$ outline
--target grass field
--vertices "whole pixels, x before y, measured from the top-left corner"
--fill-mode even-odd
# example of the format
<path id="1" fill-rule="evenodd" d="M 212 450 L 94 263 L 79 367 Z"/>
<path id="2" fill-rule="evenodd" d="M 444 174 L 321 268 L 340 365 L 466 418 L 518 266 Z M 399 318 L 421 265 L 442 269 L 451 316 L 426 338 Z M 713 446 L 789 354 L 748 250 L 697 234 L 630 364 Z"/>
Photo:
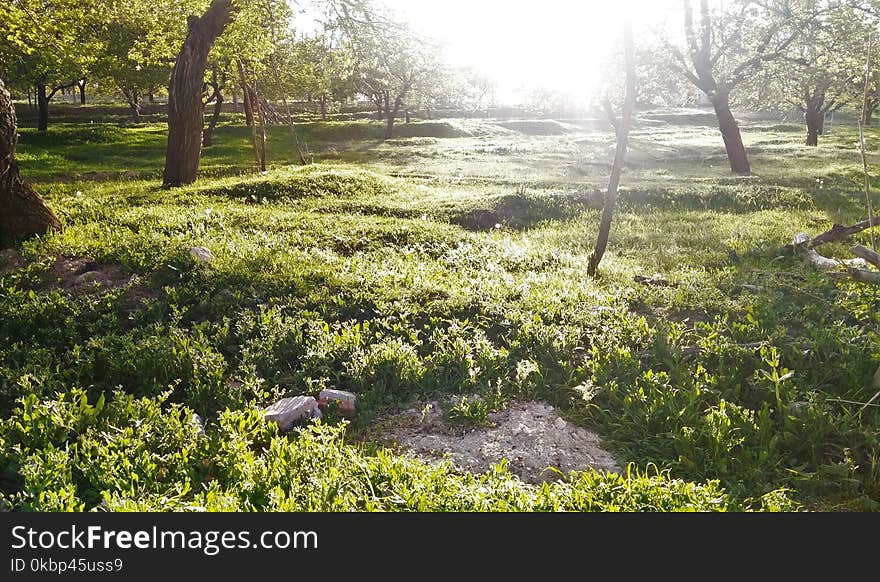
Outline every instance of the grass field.
<path id="1" fill-rule="evenodd" d="M 22 244 L 23 268 L 0 267 L 0 484 L 3 503 L 17 509 L 496 510 L 726 510 L 761 509 L 876 510 L 880 505 L 879 408 L 860 406 L 877 392 L 873 378 L 880 362 L 878 288 L 821 274 L 784 249 L 795 234 L 865 219 L 861 166 L 853 128 L 840 121 L 817 148 L 802 147 L 802 128 L 755 116 L 743 124 L 755 176 L 731 178 L 712 117 L 698 110 L 640 116 L 601 279 L 585 276 L 614 145 L 611 132 L 600 124 L 579 120 L 441 120 L 400 125 L 400 137 L 382 143 L 380 125 L 365 121 L 301 124 L 300 131 L 315 164 L 296 168 L 287 127 L 270 129 L 268 174 L 253 174 L 247 129 L 227 118 L 203 156 L 202 177 L 194 186 L 168 191 L 160 189 L 166 127 L 162 124 L 57 123 L 45 134 L 22 128 L 19 163 L 65 224 L 64 232 Z M 445 394 L 483 394 L 496 408 L 516 399 L 544 400 L 560 408 L 571 422 L 595 429 L 628 471 L 621 475 L 586 472 L 543 486 L 524 485 L 503 469 L 475 476 L 393 454 L 359 438 L 375 418 L 392 409 Z M 332 419 L 283 438 L 258 412 L 282 394 L 313 394 L 327 386 L 358 392 L 361 411 L 349 426 Z M 52 283 L 59 257 L 82 257 L 121 268 L 127 282 L 113 289 L 70 292 Z M 194 264 L 187 251 L 198 244 L 217 256 L 211 265 Z M 677 286 L 639 286 L 632 277 L 659 273 Z M 872 128 L 868 143 L 874 168 L 879 162 L 880 132 Z M 206 420 L 204 436 L 190 420 L 194 411 Z M 847 258 L 843 242 L 827 252 Z"/>

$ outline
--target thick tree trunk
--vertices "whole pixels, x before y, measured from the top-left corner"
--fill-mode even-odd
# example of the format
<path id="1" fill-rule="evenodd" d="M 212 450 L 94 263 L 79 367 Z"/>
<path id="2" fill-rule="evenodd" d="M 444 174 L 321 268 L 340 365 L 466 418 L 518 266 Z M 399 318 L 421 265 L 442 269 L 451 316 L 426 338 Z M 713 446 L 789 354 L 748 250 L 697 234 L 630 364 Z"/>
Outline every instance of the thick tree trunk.
<path id="1" fill-rule="evenodd" d="M 730 108 L 729 97 L 726 93 L 721 92 L 713 94 L 710 99 L 714 108 L 725 146 L 731 169 L 735 174 L 750 175 L 751 171 L 746 151 L 742 139 L 740 130 Z"/>
<path id="2" fill-rule="evenodd" d="M 617 143 L 614 160 L 604 203 L 596 245 L 588 260 L 588 275 L 594 278 L 606 250 L 613 218 L 614 210 L 619 191 L 619 186 L 627 152 L 632 115 L 635 108 L 636 86 L 634 50 L 631 22 L 627 21 L 624 27 L 624 49 L 626 72 L 626 85 L 621 117 L 613 121 Z"/>
<path id="3" fill-rule="evenodd" d="M 85 89 L 86 89 L 87 79 L 82 79 L 76 83 L 79 90 L 80 105 L 86 105 L 86 93 Z"/>
<path id="4" fill-rule="evenodd" d="M 320 103 L 321 107 L 321 116 L 323 122 L 327 120 L 327 94 L 322 94 Z"/>
<path id="5" fill-rule="evenodd" d="M 232 20 L 237 9 L 232 0 L 213 0 L 203 17 L 191 16 L 188 20 L 188 33 L 173 70 L 169 90 L 168 113 L 169 133 L 163 184 L 166 188 L 192 183 L 196 180 L 199 168 L 202 139 L 204 106 L 202 92 L 208 54 L 217 38 Z"/>
<path id="6" fill-rule="evenodd" d="M 43 200 L 21 176 L 14 157 L 17 138 L 15 113 L 10 94 L 6 91 L 2 80 L 0 80 L 0 241 L 7 241 L 29 236 L 45 234 L 48 230 L 60 230 L 62 225 Z"/>
<path id="7" fill-rule="evenodd" d="M 37 83 L 35 88 L 38 111 L 38 131 L 46 131 L 48 126 L 49 110 L 49 98 L 47 95 L 47 88 L 45 84 L 41 83 Z"/>

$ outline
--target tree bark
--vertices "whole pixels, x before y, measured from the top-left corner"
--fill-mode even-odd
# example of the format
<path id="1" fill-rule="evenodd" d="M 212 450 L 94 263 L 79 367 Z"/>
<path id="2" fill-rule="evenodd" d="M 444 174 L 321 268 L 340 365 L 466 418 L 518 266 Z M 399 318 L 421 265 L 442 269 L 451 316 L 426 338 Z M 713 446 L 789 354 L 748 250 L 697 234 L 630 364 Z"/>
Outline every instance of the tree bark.
<path id="1" fill-rule="evenodd" d="M 250 85 L 247 79 L 247 74 L 243 62 L 237 58 L 237 66 L 241 85 L 243 89 L 244 100 L 246 111 L 249 106 L 252 112 L 258 112 L 259 108 L 256 97 L 255 92 Z M 252 121 L 249 126 L 251 131 L 251 142 L 255 160 L 261 171 L 265 171 L 265 133 L 263 128 L 262 139 L 262 144 L 258 143 L 256 124 Z"/>
<path id="2" fill-rule="evenodd" d="M 7 241 L 30 236 L 44 234 L 50 230 L 61 230 L 61 224 L 39 195 L 21 176 L 14 157 L 17 140 L 16 118 L 11 96 L 6 90 L 2 80 L 0 80 L 0 241 Z"/>
<path id="3" fill-rule="evenodd" d="M 42 132 L 47 131 L 49 114 L 49 98 L 47 95 L 47 86 L 43 83 L 37 83 L 35 88 L 38 111 L 38 131 Z"/>
<path id="4" fill-rule="evenodd" d="M 631 119 L 635 108 L 636 90 L 635 63 L 632 29 L 632 24 L 628 20 L 624 26 L 624 51 L 626 67 L 626 84 L 624 102 L 620 119 L 615 120 L 609 104 L 608 108 L 615 131 L 617 142 L 614 160 L 604 203 L 596 245 L 588 260 L 588 273 L 589 277 L 595 277 L 600 263 L 607 248 L 616 200 L 618 196 L 620 182 L 628 147 Z"/>
<path id="5" fill-rule="evenodd" d="M 321 113 L 322 121 L 327 121 L 327 97 L 326 93 L 321 95 L 321 103 L 320 101 L 321 109 Z"/>
<path id="6" fill-rule="evenodd" d="M 80 105 L 86 105 L 86 93 L 85 89 L 86 89 L 87 79 L 82 79 L 77 82 L 77 86 L 79 90 Z"/>
<path id="7" fill-rule="evenodd" d="M 168 113 L 169 133 L 163 184 L 167 188 L 195 182 L 198 172 L 202 142 L 204 105 L 202 91 L 208 55 L 216 39 L 233 19 L 237 10 L 233 0 L 212 0 L 211 5 L 202 17 L 191 16 L 188 20 L 188 33 L 173 70 L 169 90 Z"/>
<path id="8" fill-rule="evenodd" d="M 722 135 L 731 169 L 735 174 L 750 175 L 751 171 L 746 151 L 742 139 L 740 130 L 730 108 L 728 93 L 718 92 L 710 97 L 718 122 L 720 131 Z"/>

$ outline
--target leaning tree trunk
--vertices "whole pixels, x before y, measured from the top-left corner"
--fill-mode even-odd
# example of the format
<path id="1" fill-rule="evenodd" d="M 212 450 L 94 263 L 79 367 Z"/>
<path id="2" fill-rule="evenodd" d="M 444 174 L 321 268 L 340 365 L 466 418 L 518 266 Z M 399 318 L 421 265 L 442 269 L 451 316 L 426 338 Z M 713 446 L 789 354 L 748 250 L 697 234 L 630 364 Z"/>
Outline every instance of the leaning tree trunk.
<path id="1" fill-rule="evenodd" d="M 615 205 L 618 195 L 620 181 L 627 152 L 631 121 L 635 109 L 636 93 L 636 79 L 632 25 L 628 20 L 624 26 L 624 51 L 626 71 L 626 77 L 624 101 L 620 118 L 615 120 L 609 104 L 608 107 L 611 122 L 614 126 L 617 143 L 614 160 L 604 203 L 596 245 L 588 260 L 588 273 L 589 277 L 595 277 L 600 263 L 607 248 Z"/>
<path id="2" fill-rule="evenodd" d="M 818 136 L 822 133 L 824 118 L 824 113 L 813 107 L 808 107 L 805 113 L 805 120 L 807 131 L 806 142 L 806 146 L 814 147 L 818 145 Z"/>
<path id="3" fill-rule="evenodd" d="M 0 80 L 0 241 L 9 240 L 36 235 L 43 234 L 50 230 L 61 230 L 61 225 L 58 219 L 46 205 L 43 200 L 21 176 L 14 158 L 17 137 L 15 112 L 10 94 L 6 91 L 2 80 Z"/>
<path id="4" fill-rule="evenodd" d="M 722 92 L 717 92 L 709 98 L 713 105 L 725 146 L 731 169 L 735 174 L 750 175 L 751 170 L 739 127 L 731 111 L 729 101 L 729 94 Z"/>
<path id="5" fill-rule="evenodd" d="M 43 132 L 47 130 L 49 113 L 49 98 L 47 94 L 47 86 L 43 83 L 36 83 L 36 96 L 38 111 L 38 131 Z"/>
<path id="6" fill-rule="evenodd" d="M 233 19 L 237 8 L 232 0 L 212 0 L 211 5 L 202 17 L 189 16 L 187 36 L 174 67 L 169 87 L 168 110 L 169 134 L 163 183 L 164 187 L 172 187 L 195 182 L 199 168 L 202 139 L 204 106 L 202 92 L 208 55 L 216 39 Z"/>

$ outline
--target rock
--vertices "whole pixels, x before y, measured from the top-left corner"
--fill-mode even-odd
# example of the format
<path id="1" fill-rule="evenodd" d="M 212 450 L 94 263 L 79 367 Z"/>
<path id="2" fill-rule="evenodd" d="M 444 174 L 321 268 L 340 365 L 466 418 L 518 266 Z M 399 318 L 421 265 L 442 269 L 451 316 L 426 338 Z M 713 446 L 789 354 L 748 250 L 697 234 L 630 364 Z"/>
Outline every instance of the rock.
<path id="1" fill-rule="evenodd" d="M 337 402 L 341 413 L 345 416 L 354 416 L 356 412 L 356 407 L 357 397 L 355 393 L 340 390 L 330 389 L 324 389 L 319 393 L 318 402 L 320 406 L 325 406 L 332 402 Z"/>
<path id="2" fill-rule="evenodd" d="M 316 399 L 312 397 L 302 396 L 285 398 L 273 404 L 264 410 L 264 415 L 266 420 L 277 423 L 282 434 L 289 432 L 297 422 L 309 418 L 321 418 L 321 413 Z"/>
<path id="3" fill-rule="evenodd" d="M 200 437 L 205 435 L 204 424 L 203 419 L 197 413 L 193 413 L 191 420 L 193 424 L 197 427 L 197 433 Z"/>
<path id="4" fill-rule="evenodd" d="M 196 262 L 205 264 L 207 263 L 211 263 L 215 258 L 212 252 L 204 247 L 198 246 L 190 249 L 189 254 Z"/>
<path id="5" fill-rule="evenodd" d="M 806 233 L 799 233 L 793 238 L 792 245 L 797 247 L 798 246 L 808 243 L 811 239 L 810 235 Z"/>
<path id="6" fill-rule="evenodd" d="M 563 418 L 559 417 L 553 423 L 555 428 L 559 430 L 563 430 L 567 427 L 567 423 Z"/>

